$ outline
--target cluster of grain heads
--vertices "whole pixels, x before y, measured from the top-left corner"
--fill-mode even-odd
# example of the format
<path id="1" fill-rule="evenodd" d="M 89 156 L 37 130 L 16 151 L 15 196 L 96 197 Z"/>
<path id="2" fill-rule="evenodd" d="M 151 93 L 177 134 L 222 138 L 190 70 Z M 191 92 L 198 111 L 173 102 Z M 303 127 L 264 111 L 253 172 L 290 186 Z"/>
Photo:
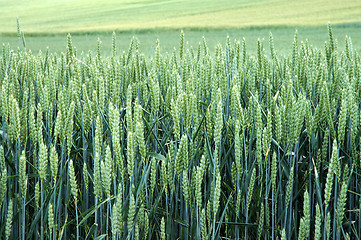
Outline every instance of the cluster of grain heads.
<path id="1" fill-rule="evenodd" d="M 342 224 L 343 223 L 345 207 L 347 198 L 347 189 L 348 185 L 346 181 L 345 180 L 342 184 L 342 185 L 339 196 L 338 196 L 336 212 L 337 226 L 337 233 L 338 237 L 340 237 Z"/>
<path id="2" fill-rule="evenodd" d="M 78 200 L 78 188 L 77 183 L 75 178 L 74 167 L 73 161 L 74 160 L 70 159 L 68 167 L 68 171 L 70 184 L 70 190 L 75 202 L 79 201 Z"/>
<path id="3" fill-rule="evenodd" d="M 10 239 L 10 235 L 12 230 L 13 224 L 13 207 L 14 203 L 13 200 L 10 200 L 8 207 L 7 213 L 6 216 L 5 233 L 5 239 Z"/>
<path id="4" fill-rule="evenodd" d="M 22 196 L 25 200 L 26 199 L 27 189 L 27 183 L 26 166 L 26 158 L 24 153 L 22 153 L 19 162 L 19 182 L 21 190 Z"/>
<path id="5" fill-rule="evenodd" d="M 54 212 L 52 203 L 49 203 L 48 208 L 48 220 L 49 232 L 50 232 L 49 236 L 52 236 L 54 225 Z"/>
<path id="6" fill-rule="evenodd" d="M 276 50 L 272 33 L 269 38 L 269 54 L 260 39 L 257 43 L 257 52 L 255 56 L 247 52 L 245 40 L 232 42 L 228 37 L 224 46 L 218 44 L 214 52 L 208 48 L 205 38 L 193 49 L 187 42 L 183 31 L 178 48 L 169 54 L 161 52 L 161 44 L 157 41 L 153 58 L 144 57 L 139 48 L 139 42 L 133 38 L 127 51 L 117 49 L 114 33 L 111 56 L 103 56 L 100 39 L 95 53 L 78 53 L 68 34 L 66 52 L 60 54 L 40 53 L 36 55 L 25 49 L 14 51 L 3 45 L 0 71 L 0 238 L 17 239 L 85 239 L 89 238 L 126 239 L 297 239 L 356 239 L 361 235 L 360 206 L 360 106 L 361 78 L 359 53 L 353 49 L 350 38 L 346 38 L 346 49 L 340 52 L 330 26 L 324 50 L 315 49 L 308 41 L 300 42 L 296 33 L 289 56 L 279 56 Z"/>
<path id="7" fill-rule="evenodd" d="M 305 191 L 304 195 L 303 210 L 303 214 L 304 214 L 300 221 L 300 225 L 298 239 L 302 239 L 303 240 L 308 239 L 310 230 L 310 215 L 309 204 L 310 206 L 309 199 L 309 195 L 307 191 Z"/>
<path id="8" fill-rule="evenodd" d="M 321 230 L 322 220 L 321 212 L 320 208 L 318 204 L 316 204 L 316 209 L 315 224 L 315 228 L 314 239 L 317 240 L 321 239 L 322 234 Z"/>
<path id="9" fill-rule="evenodd" d="M 3 168 L 1 172 L 0 181 L 0 202 L 1 200 L 0 206 L 4 204 L 3 203 L 5 199 L 7 188 L 7 172 L 6 168 Z"/>
<path id="10" fill-rule="evenodd" d="M 127 218 L 128 237 L 128 238 L 131 237 L 132 233 L 134 229 L 134 223 L 136 211 L 136 204 L 135 199 L 132 193 L 130 193 L 129 204 L 129 208 Z"/>
<path id="11" fill-rule="evenodd" d="M 337 165 L 339 162 L 338 155 L 338 151 L 336 139 L 333 143 L 332 152 L 331 158 L 328 170 L 327 175 L 324 193 L 324 203 L 327 209 L 327 207 L 328 207 L 332 192 L 333 185 L 335 172 L 337 169 Z"/>

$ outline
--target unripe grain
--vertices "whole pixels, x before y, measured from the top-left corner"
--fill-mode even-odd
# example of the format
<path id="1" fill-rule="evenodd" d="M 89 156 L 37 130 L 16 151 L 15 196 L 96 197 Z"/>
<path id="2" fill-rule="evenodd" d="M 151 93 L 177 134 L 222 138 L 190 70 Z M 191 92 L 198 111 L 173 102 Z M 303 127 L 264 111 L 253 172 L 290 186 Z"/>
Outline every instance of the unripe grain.
<path id="1" fill-rule="evenodd" d="M 71 193 L 73 196 L 75 201 L 77 202 L 78 194 L 78 188 L 75 176 L 74 169 L 73 160 L 71 159 L 70 158 L 68 168 L 69 178 L 71 189 Z"/>

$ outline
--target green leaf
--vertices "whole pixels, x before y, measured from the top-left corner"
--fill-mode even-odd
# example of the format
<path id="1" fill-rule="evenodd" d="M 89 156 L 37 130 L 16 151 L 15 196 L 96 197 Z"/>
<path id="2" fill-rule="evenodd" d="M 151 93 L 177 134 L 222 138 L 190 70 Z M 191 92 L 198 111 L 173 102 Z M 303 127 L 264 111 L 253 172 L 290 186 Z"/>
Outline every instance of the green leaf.
<path id="1" fill-rule="evenodd" d="M 166 161 L 166 157 L 161 154 L 152 152 L 147 152 L 147 155 L 151 157 L 153 157 L 157 159 L 162 161 Z"/>

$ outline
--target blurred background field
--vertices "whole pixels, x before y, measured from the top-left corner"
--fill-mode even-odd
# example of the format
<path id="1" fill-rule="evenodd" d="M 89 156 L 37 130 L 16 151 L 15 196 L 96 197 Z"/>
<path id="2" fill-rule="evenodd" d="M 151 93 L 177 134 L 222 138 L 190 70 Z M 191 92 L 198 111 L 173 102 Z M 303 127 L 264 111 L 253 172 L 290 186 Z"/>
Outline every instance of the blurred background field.
<path id="1" fill-rule="evenodd" d="M 65 51 L 67 33 L 72 33 L 74 45 L 81 51 L 95 50 L 98 37 L 103 41 L 103 54 L 110 52 L 111 44 L 111 36 L 113 31 L 117 32 L 118 47 L 123 50 L 127 49 L 131 38 L 134 36 L 140 41 L 142 52 L 149 55 L 153 53 L 156 39 L 160 39 L 163 53 L 172 51 L 179 39 L 180 29 L 184 30 L 186 39 L 192 47 L 196 47 L 204 35 L 211 50 L 215 48 L 216 43 L 224 43 L 228 34 L 233 39 L 240 40 L 244 37 L 248 43 L 247 47 L 250 52 L 254 52 L 257 46 L 257 38 L 268 40 L 269 31 L 273 34 L 277 51 L 282 54 L 289 52 L 296 28 L 299 34 L 299 39 L 303 41 L 307 38 L 312 45 L 323 48 L 324 41 L 328 39 L 327 25 L 329 21 L 333 26 L 334 33 L 339 42 L 339 47 L 343 48 L 346 35 L 351 36 L 355 47 L 361 44 L 361 1 L 311 0 L 300 1 L 276 0 L 211 1 L 207 0 L 196 1 L 184 0 L 180 1 L 128 0 L 110 0 L 106 1 L 94 0 L 87 1 L 81 0 L 29 0 L 25 1 L 16 0 L 12 1 L 0 0 L 0 42 L 7 43 L 16 48 L 19 44 L 16 35 L 16 17 L 19 17 L 27 42 L 27 47 L 36 52 L 40 50 L 45 51 L 47 46 L 52 51 Z"/>

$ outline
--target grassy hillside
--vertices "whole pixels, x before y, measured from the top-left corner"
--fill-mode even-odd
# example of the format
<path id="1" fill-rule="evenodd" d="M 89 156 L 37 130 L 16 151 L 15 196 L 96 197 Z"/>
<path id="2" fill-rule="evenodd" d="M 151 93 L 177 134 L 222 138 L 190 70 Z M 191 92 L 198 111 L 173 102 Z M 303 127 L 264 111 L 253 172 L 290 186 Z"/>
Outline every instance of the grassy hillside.
<path id="1" fill-rule="evenodd" d="M 63 0 L 59 1 L 49 0 L 34 0 L 24 1 L 16 0 L 12 1 L 0 0 L 0 33 L 16 33 L 16 23 L 15 18 L 19 17 L 27 34 L 33 33 L 52 34 L 54 33 L 108 31 L 118 30 L 122 31 L 145 30 L 152 30 L 162 28 L 170 29 L 191 28 L 234 28 L 258 26 L 325 26 L 329 21 L 333 24 L 354 24 L 361 21 L 361 1 L 349 0 L 344 1 L 330 0 L 307 0 L 299 1 L 279 0 L 235 1 L 231 0 L 219 1 L 202 0 L 198 1 L 186 0 L 181 1 L 127 0 L 110 0 L 106 1 L 94 0 Z"/>
<path id="2" fill-rule="evenodd" d="M 148 56 L 154 53 L 156 39 L 160 39 L 163 53 L 173 51 L 174 46 L 179 40 L 180 29 L 184 29 L 189 45 L 196 47 L 204 35 L 212 52 L 218 43 L 224 43 L 227 35 L 232 39 L 240 40 L 244 37 L 247 41 L 247 49 L 251 52 L 255 52 L 257 48 L 257 38 L 268 40 L 270 31 L 276 40 L 276 49 L 281 54 L 287 54 L 292 44 L 294 32 L 297 28 L 301 40 L 308 39 L 310 43 L 321 49 L 328 36 L 326 24 L 331 21 L 340 49 L 344 47 L 345 35 L 351 36 L 356 50 L 361 43 L 361 2 L 348 0 L 342 2 L 334 0 L 306 0 L 302 1 L 272 0 L 215 1 L 205 0 L 198 1 L 182 0 L 175 1 L 127 0 L 123 1 L 115 0 L 102 1 L 98 0 L 42 0 L 16 0 L 12 1 L 0 0 L 0 43 L 9 43 L 12 48 L 17 48 L 19 43 L 16 36 L 16 16 L 20 19 L 22 29 L 25 34 L 28 48 L 34 52 L 45 51 L 48 46 L 51 51 L 60 52 L 65 50 L 67 32 L 72 33 L 74 44 L 79 51 L 95 50 L 98 37 L 103 41 L 103 52 L 106 56 L 111 50 L 111 31 L 117 31 L 117 46 L 122 50 L 127 49 L 131 38 L 135 35 L 139 41 L 142 51 Z"/>

